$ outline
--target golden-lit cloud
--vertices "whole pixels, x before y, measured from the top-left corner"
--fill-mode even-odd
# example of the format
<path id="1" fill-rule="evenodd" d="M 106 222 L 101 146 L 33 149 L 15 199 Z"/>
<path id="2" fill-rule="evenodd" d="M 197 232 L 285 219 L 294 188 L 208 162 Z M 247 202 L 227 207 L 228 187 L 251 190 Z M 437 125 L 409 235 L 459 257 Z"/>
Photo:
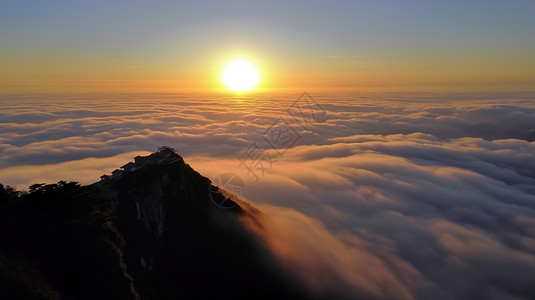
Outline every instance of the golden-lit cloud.
<path id="1" fill-rule="evenodd" d="M 530 284 L 534 272 L 535 242 L 532 236 L 535 231 L 535 164 L 535 110 L 530 93 L 494 94 L 312 94 L 327 112 L 323 119 L 296 128 L 302 138 L 282 156 L 275 156 L 276 150 L 267 150 L 278 159 L 257 181 L 235 158 L 271 127 L 276 117 L 284 117 L 297 95 L 252 93 L 245 96 L 224 94 L 186 95 L 167 94 L 123 95 L 50 95 L 45 105 L 31 96 L 2 96 L 0 118 L 0 182 L 23 188 L 35 182 L 52 182 L 62 179 L 91 183 L 140 154 L 147 153 L 164 144 L 176 148 L 193 168 L 211 179 L 224 172 L 235 173 L 245 181 L 247 199 L 262 212 L 260 229 L 249 223 L 285 267 L 320 295 L 335 295 L 349 298 L 354 294 L 370 299 L 470 299 L 473 294 L 508 298 L 534 293 Z"/>

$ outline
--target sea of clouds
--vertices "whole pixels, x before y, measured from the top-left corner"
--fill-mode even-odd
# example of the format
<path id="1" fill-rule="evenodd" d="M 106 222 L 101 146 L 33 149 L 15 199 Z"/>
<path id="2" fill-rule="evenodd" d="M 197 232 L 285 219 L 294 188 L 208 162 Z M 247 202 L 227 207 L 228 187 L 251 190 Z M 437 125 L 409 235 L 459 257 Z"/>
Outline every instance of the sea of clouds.
<path id="1" fill-rule="evenodd" d="M 441 94 L 433 93 L 317 94 L 303 95 L 297 93 L 256 95 L 121 94 L 0 96 L 0 182 L 22 189 L 33 183 L 69 180 L 91 183 L 140 154 L 146 154 L 163 145 L 176 148 L 194 168 L 211 179 L 222 173 L 233 173 L 244 179 L 247 199 L 263 212 L 263 234 L 268 245 L 285 265 L 319 293 L 334 293 L 339 297 L 369 299 L 535 299 L 535 111 L 535 93 L 493 93 Z"/>

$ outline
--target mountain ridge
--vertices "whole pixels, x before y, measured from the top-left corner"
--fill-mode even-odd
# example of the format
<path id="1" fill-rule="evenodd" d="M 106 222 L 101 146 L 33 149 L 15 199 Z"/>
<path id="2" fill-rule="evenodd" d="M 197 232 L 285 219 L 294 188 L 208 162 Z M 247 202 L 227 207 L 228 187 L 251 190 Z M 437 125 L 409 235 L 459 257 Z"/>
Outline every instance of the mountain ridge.
<path id="1" fill-rule="evenodd" d="M 1 187 L 0 192 L 1 207 L 0 216 L 0 275 L 4 284 L 0 283 L 0 297 L 26 293 L 27 298 L 60 299 L 64 298 L 91 299 L 98 297 L 129 299 L 175 299 L 180 297 L 198 299 L 217 297 L 223 299 L 255 298 L 259 299 L 284 298 L 300 299 L 310 298 L 299 281 L 279 266 L 276 259 L 258 237 L 241 222 L 240 218 L 256 219 L 248 205 L 244 208 L 221 194 L 211 181 L 194 170 L 172 148 L 164 147 L 147 157 L 137 157 L 136 162 L 125 169 L 88 186 L 65 182 L 49 185 L 32 185 L 28 193 L 23 194 Z M 232 206 L 221 206 L 222 201 L 214 200 L 213 195 L 218 195 Z M 27 264 L 27 270 L 16 273 L 16 269 Z M 106 287 L 93 288 L 104 280 Z"/>

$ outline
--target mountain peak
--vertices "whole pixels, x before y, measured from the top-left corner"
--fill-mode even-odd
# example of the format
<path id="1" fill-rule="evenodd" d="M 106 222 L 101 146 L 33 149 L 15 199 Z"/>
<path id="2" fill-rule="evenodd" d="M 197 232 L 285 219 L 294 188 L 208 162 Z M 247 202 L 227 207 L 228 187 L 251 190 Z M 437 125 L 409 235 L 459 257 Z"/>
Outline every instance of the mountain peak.
<path id="1" fill-rule="evenodd" d="M 177 163 L 183 163 L 183 158 L 177 153 L 175 149 L 165 146 L 161 146 L 163 147 L 158 148 L 158 151 L 147 156 L 138 156 L 134 157 L 134 161 L 129 162 L 118 169 L 114 170 L 111 175 L 101 175 L 101 181 L 106 181 L 112 179 L 116 179 L 122 175 L 126 172 L 130 172 L 148 165 L 161 165 Z"/>
<path id="2" fill-rule="evenodd" d="M 260 242 L 241 222 L 239 218 L 248 212 L 235 202 L 225 197 L 211 181 L 194 170 L 172 148 L 162 147 L 156 152 L 147 156 L 136 156 L 134 161 L 123 166 L 123 172 L 114 178 L 100 182 L 100 187 L 108 193 L 110 200 L 110 209 L 116 217 L 115 224 L 125 239 L 126 264 L 138 274 L 152 278 L 153 276 L 164 277 L 174 282 L 180 282 L 185 296 L 199 294 L 204 298 L 219 297 L 223 294 L 241 294 L 256 298 L 286 295 L 300 296 L 295 289 L 285 285 L 285 276 L 280 274 L 274 277 L 273 262 L 266 263 L 266 256 L 259 256 Z M 161 292 L 153 286 L 146 289 L 142 294 L 156 295 Z M 264 289 L 265 295 L 258 295 L 258 289 Z"/>
<path id="3" fill-rule="evenodd" d="M 138 156 L 134 158 L 134 162 L 130 162 L 122 167 L 119 172 L 114 171 L 115 175 L 102 180 L 100 184 L 101 188 L 109 193 L 111 212 L 119 214 L 119 221 L 128 220 L 127 222 L 139 223 L 154 242 L 160 239 L 165 231 L 169 230 L 169 218 L 175 218 L 179 214 L 182 221 L 192 217 L 198 218 L 221 208 L 213 200 L 215 194 L 225 198 L 211 182 L 208 178 L 201 175 L 184 162 L 183 158 L 172 149 L 167 147 L 162 147 L 158 151 L 147 156 Z M 240 206 L 230 199 L 226 199 L 225 203 L 234 204 L 230 207 L 232 212 L 242 212 Z"/>
<path id="4" fill-rule="evenodd" d="M 243 217 L 255 219 L 249 204 L 245 204 L 246 210 L 234 202 L 230 208 L 220 204 L 230 203 L 207 178 L 194 171 L 172 148 L 164 147 L 151 155 L 134 157 L 134 161 L 122 166 L 117 173 L 89 186 L 63 182 L 49 185 L 35 185 L 29 193 L 18 194 L 0 202 L 0 242 L 0 263 L 13 267 L 5 272 L 0 268 L 0 297 L 35 290 L 34 285 L 46 286 L 46 290 L 36 292 L 36 298 L 60 298 L 93 299 L 97 298 L 116 299 L 210 299 L 263 299 L 284 298 L 301 299 L 306 297 L 299 283 L 280 268 L 259 237 L 246 227 L 242 221 Z M 29 261 L 27 270 L 13 271 L 20 261 Z M 214 195 L 218 195 L 226 201 L 216 202 Z M 28 213 L 35 216 L 28 219 Z"/>

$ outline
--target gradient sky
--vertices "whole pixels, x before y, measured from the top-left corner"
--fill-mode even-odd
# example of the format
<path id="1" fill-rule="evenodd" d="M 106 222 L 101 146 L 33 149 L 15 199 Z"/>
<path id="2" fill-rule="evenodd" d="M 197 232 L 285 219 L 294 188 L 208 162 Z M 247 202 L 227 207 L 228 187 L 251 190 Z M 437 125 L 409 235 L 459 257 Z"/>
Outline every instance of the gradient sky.
<path id="1" fill-rule="evenodd" d="M 498 1 L 289 1 L 112 1 L 17 1 L 0 1 L 0 92 L 72 92 L 76 91 L 111 92 L 216 90 L 221 88 L 220 73 L 225 63 L 235 58 L 248 59 L 260 68 L 262 79 L 259 88 L 273 90 L 331 89 L 350 90 L 533 90 L 535 80 L 535 2 L 530 0 Z"/>

